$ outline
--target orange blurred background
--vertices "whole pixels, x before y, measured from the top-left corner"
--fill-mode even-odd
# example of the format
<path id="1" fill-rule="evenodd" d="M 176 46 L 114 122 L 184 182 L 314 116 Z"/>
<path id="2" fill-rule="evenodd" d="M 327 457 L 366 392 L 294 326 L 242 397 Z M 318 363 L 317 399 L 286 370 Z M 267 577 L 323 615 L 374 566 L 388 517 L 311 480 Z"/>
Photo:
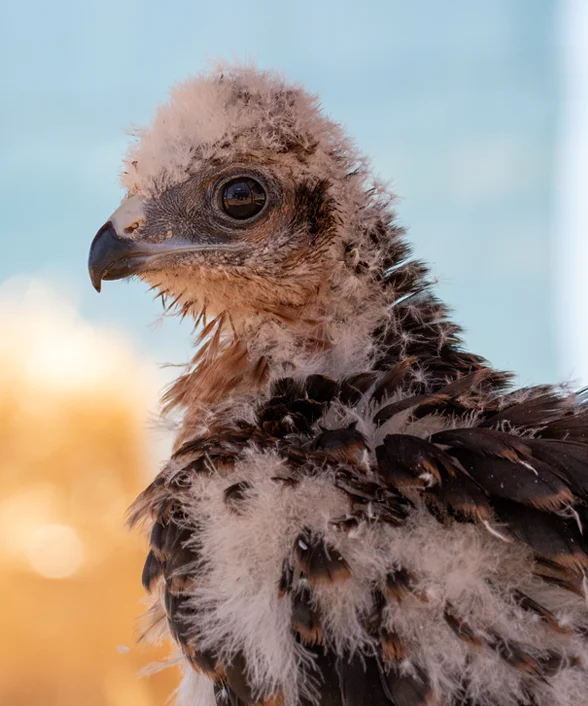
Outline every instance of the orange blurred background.
<path id="1" fill-rule="evenodd" d="M 3 629 L 0 644 L 0 703 L 7 706 L 153 706 L 164 704 L 179 680 L 175 666 L 140 679 L 139 672 L 153 662 L 163 661 L 170 649 L 138 646 L 143 591 L 140 579 L 145 550 L 143 536 L 125 529 L 125 510 L 157 467 L 157 452 L 148 423 L 148 409 L 155 409 L 157 388 L 154 369 L 136 358 L 129 346 L 115 335 L 86 324 L 41 284 L 29 283 L 18 302 L 0 297 L 0 556 L 0 623 Z M 14 290 L 14 281 L 2 291 Z"/>

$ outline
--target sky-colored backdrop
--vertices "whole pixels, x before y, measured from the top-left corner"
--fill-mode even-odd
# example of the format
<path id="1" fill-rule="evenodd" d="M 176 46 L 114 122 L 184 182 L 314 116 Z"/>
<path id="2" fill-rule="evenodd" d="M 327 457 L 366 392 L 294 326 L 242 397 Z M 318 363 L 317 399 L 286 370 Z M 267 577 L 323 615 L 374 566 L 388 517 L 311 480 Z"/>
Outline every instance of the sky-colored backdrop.
<path id="1" fill-rule="evenodd" d="M 100 298 L 91 288 L 85 271 L 89 240 L 122 199 L 117 174 L 126 142 L 124 127 L 147 122 L 172 82 L 186 78 L 214 58 L 253 57 L 260 66 L 277 68 L 321 95 L 324 108 L 347 128 L 400 198 L 397 211 L 420 255 L 431 262 L 442 292 L 466 330 L 467 345 L 500 367 L 514 369 L 525 383 L 555 380 L 566 364 L 557 361 L 553 255 L 556 247 L 554 171 L 561 125 L 560 19 L 562 4 L 553 0 L 363 0 L 318 0 L 234 2 L 109 0 L 36 2 L 6 3 L 1 12 L 0 77 L 2 108 L 0 115 L 0 212 L 2 216 L 0 282 L 16 275 L 43 277 L 78 302 L 84 317 L 125 329 L 143 352 L 158 362 L 182 362 L 188 358 L 189 327 L 169 320 L 161 327 L 151 326 L 161 310 L 139 283 L 107 283 Z"/>
<path id="2" fill-rule="evenodd" d="M 498 366 L 515 370 L 524 384 L 576 377 L 588 384 L 588 329 L 585 310 L 588 299 L 588 0 L 249 0 L 50 0 L 4 1 L 0 6 L 0 532 L 0 704 L 18 706 L 158 706 L 178 683 L 173 668 L 139 681 L 137 671 L 162 653 L 142 653 L 132 637 L 142 591 L 139 579 L 145 541 L 123 529 L 126 506 L 169 452 L 169 433 L 147 429 L 147 411 L 156 409 L 156 389 L 178 369 L 157 372 L 154 362 L 183 362 L 190 356 L 190 326 L 173 320 L 154 326 L 161 309 L 139 282 L 106 282 L 100 297 L 92 289 L 85 269 L 90 239 L 122 199 L 117 174 L 127 139 L 124 127 L 147 122 L 172 83 L 197 72 L 213 58 L 254 57 L 260 66 L 278 68 L 321 95 L 326 110 L 345 125 L 398 195 L 398 212 L 420 256 L 430 261 L 443 295 L 466 330 L 466 344 Z"/>

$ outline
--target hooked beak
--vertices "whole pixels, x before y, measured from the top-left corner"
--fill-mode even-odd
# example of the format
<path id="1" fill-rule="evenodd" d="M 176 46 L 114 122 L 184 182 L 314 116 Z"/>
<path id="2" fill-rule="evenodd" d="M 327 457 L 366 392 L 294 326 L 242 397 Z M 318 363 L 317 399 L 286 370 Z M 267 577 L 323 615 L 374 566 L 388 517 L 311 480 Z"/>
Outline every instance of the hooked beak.
<path id="1" fill-rule="evenodd" d="M 101 280 L 120 279 L 138 272 L 142 263 L 147 259 L 145 254 L 136 248 L 135 244 L 119 237 L 116 232 L 110 220 L 96 234 L 91 246 L 88 265 L 91 282 L 97 292 L 101 291 Z"/>
<path id="2" fill-rule="evenodd" d="M 100 293 L 102 280 L 109 280 L 120 279 L 140 272 L 145 264 L 155 255 L 162 253 L 161 243 L 141 241 L 132 237 L 133 232 L 137 230 L 144 221 L 143 201 L 138 197 L 134 196 L 124 202 L 111 217 L 99 230 L 93 240 L 90 249 L 88 265 L 91 282 L 95 289 Z"/>

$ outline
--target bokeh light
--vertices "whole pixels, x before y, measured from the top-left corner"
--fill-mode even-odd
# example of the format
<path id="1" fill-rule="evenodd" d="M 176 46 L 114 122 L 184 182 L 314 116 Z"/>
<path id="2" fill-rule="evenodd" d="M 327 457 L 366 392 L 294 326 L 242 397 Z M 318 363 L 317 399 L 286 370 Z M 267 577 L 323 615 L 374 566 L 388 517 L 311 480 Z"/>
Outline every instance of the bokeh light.
<path id="1" fill-rule="evenodd" d="M 84 546 L 75 529 L 67 525 L 58 524 L 40 525 L 33 533 L 27 552 L 30 566 L 35 572 L 44 577 L 58 579 L 70 577 L 79 569 L 84 557 Z"/>
<path id="2" fill-rule="evenodd" d="M 0 519 L 0 622 L 3 634 L 0 643 L 0 703 L 9 706 L 152 706 L 165 703 L 179 679 L 173 667 L 141 679 L 140 672 L 150 664 L 165 661 L 169 648 L 149 648 L 138 643 L 143 592 L 140 577 L 145 550 L 143 538 L 124 529 L 126 508 L 156 470 L 158 450 L 152 446 L 147 414 L 156 406 L 158 383 L 154 367 L 137 357 L 120 336 L 92 326 L 80 319 L 65 297 L 60 298 L 43 283 L 11 279 L 0 290 Z"/>

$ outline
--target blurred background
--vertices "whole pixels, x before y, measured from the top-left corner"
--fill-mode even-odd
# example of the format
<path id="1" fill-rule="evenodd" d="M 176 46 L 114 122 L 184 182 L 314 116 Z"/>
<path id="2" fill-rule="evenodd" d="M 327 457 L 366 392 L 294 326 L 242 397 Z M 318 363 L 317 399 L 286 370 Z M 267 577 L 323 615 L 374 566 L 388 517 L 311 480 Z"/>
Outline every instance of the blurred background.
<path id="1" fill-rule="evenodd" d="M 254 58 L 261 67 L 279 69 L 321 96 L 325 110 L 346 126 L 399 197 L 398 212 L 419 255 L 431 262 L 442 295 L 464 327 L 467 346 L 501 368 L 515 370 L 522 384 L 569 380 L 588 385 L 588 277 L 588 4 L 583 0 L 393 0 L 276 2 L 111 0 L 77 2 L 29 0 L 0 8 L 0 218 L 0 625 L 0 703 L 7 706 L 155 706 L 164 703 L 178 681 L 175 667 L 139 679 L 141 669 L 164 658 L 168 651 L 138 646 L 143 538 L 124 529 L 125 509 L 166 457 L 167 434 L 152 423 L 159 391 L 174 372 L 161 363 L 181 364 L 189 358 L 191 327 L 172 319 L 162 320 L 160 306 L 139 282 L 107 283 L 99 298 L 87 279 L 86 258 L 92 236 L 122 200 L 117 175 L 127 140 L 124 128 L 147 123 L 172 82 L 187 78 L 213 59 Z"/>

